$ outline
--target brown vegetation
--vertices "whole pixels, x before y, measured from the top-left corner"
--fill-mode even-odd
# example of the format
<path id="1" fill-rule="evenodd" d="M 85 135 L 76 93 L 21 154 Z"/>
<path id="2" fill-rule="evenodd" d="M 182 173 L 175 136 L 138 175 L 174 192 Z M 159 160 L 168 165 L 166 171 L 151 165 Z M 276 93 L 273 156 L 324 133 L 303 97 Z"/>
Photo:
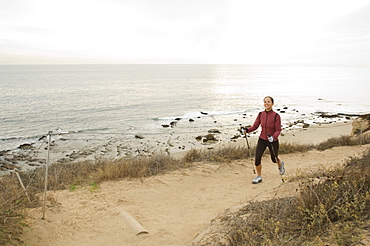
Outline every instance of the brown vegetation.
<path id="1" fill-rule="evenodd" d="M 317 179 L 307 178 L 301 182 L 301 188 L 299 197 L 290 197 L 248 204 L 233 217 L 229 218 L 228 226 L 232 228 L 229 237 L 230 245 L 355 245 L 361 245 L 365 231 L 369 227 L 370 215 L 370 175 L 368 171 L 370 167 L 370 150 L 360 159 L 352 159 L 343 167 L 317 174 Z"/>

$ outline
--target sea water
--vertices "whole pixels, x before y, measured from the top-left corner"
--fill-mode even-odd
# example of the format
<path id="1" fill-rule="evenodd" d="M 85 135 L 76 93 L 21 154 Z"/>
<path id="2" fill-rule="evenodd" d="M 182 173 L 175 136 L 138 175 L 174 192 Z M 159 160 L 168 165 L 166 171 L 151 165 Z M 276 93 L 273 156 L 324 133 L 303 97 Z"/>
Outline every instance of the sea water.
<path id="1" fill-rule="evenodd" d="M 22 142 L 36 141 L 50 131 L 68 133 L 95 133 L 103 137 L 113 133 L 128 138 L 138 134 L 160 135 L 168 133 L 169 129 L 173 132 L 191 133 L 202 132 L 211 128 L 230 127 L 235 128 L 240 124 L 252 124 L 259 110 L 263 110 L 263 98 L 268 95 L 274 97 L 275 101 L 274 109 L 280 111 L 283 123 L 311 115 L 316 112 L 355 114 L 370 113 L 370 103 L 368 98 L 370 90 L 370 67 L 280 66 L 218 65 L 164 65 L 0 65 L 0 106 L 0 150 L 15 148 Z M 166 126 L 173 122 L 177 123 L 168 128 Z"/>

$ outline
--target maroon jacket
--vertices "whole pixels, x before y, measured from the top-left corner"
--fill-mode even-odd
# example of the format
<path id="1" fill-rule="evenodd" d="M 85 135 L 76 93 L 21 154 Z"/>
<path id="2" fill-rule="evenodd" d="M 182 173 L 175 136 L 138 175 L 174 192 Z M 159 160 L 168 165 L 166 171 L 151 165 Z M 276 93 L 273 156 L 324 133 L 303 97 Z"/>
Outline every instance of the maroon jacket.
<path id="1" fill-rule="evenodd" d="M 274 139 L 274 141 L 278 140 L 278 138 L 281 132 L 281 120 L 280 115 L 275 112 L 273 110 L 269 111 L 263 111 L 259 113 L 253 125 L 249 128 L 248 127 L 248 132 L 252 132 L 258 129 L 258 128 L 261 124 L 262 130 L 260 136 L 259 136 L 261 139 L 268 140 L 268 135 L 271 135 Z"/>

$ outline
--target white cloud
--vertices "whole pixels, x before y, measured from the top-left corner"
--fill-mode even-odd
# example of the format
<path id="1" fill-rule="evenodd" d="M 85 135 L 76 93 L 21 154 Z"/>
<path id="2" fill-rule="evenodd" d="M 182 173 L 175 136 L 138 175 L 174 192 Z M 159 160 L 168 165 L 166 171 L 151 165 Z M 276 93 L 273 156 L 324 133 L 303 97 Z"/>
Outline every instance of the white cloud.
<path id="1" fill-rule="evenodd" d="M 328 63 L 338 61 L 338 52 L 351 53 L 353 57 L 370 64 L 368 56 L 362 55 L 368 47 L 369 30 L 365 29 L 357 39 L 350 39 L 355 30 L 353 25 L 348 25 L 346 30 L 336 31 L 327 23 L 335 23 L 346 15 L 364 8 L 368 1 L 353 1 L 341 0 L 319 1 L 315 0 L 306 2 L 289 0 L 274 1 L 270 0 L 253 1 L 249 0 L 122 0 L 99 1 L 77 0 L 54 1 L 50 0 L 15 0 L 0 2 L 0 63 L 9 63 L 11 56 L 16 55 L 11 61 L 20 63 L 37 60 L 44 64 L 50 57 L 50 62 L 91 63 L 234 63 L 261 64 L 287 63 L 291 64 L 323 62 Z"/>

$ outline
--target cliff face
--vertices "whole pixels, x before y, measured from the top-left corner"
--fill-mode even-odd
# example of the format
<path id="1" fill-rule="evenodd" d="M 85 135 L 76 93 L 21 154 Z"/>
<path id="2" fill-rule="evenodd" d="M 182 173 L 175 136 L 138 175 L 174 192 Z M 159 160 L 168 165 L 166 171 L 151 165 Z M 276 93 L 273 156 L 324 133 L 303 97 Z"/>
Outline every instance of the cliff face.
<path id="1" fill-rule="evenodd" d="M 360 116 L 352 122 L 352 129 L 351 136 L 357 136 L 361 134 L 361 133 L 364 135 L 370 136 L 370 114 L 366 114 Z"/>

